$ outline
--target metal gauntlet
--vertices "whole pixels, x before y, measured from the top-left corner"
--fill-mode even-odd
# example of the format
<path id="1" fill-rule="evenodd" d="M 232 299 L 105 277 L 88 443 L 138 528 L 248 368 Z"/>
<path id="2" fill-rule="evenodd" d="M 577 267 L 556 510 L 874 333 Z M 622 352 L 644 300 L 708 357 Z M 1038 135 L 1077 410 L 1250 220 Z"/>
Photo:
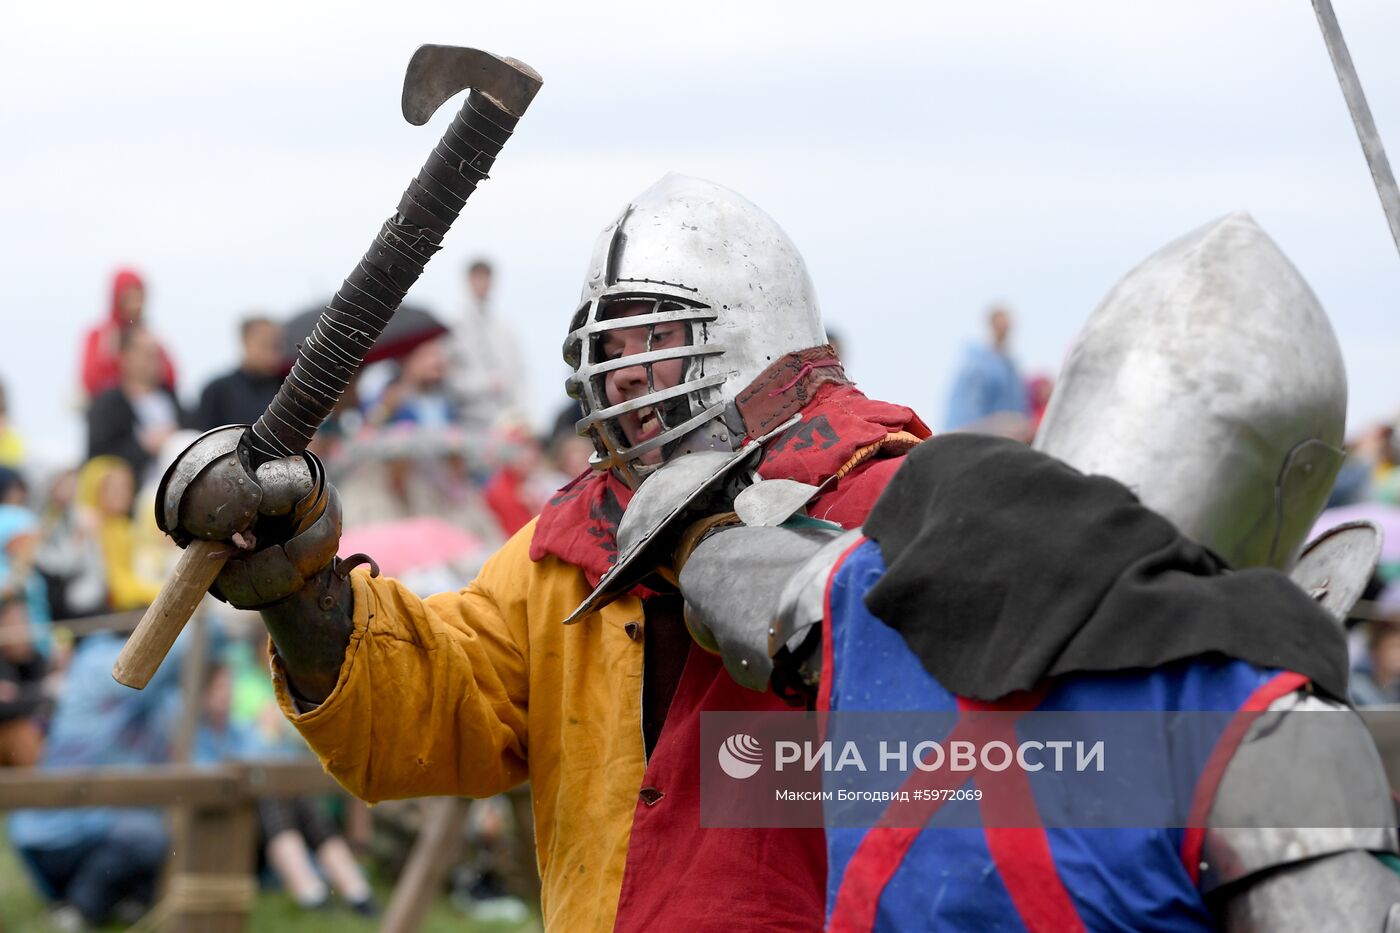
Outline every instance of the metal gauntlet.
<path id="1" fill-rule="evenodd" d="M 229 542 L 229 558 L 210 589 L 212 595 L 241 609 L 260 610 L 283 662 L 301 697 L 318 702 L 333 688 L 352 626 L 353 608 L 348 573 L 363 557 L 340 561 L 336 558 L 341 532 L 341 508 L 337 490 L 327 482 L 321 460 L 307 451 L 252 467 L 243 426 L 229 426 L 206 433 L 181 455 L 158 490 L 159 524 L 182 546 L 197 538 Z"/>
<path id="2" fill-rule="evenodd" d="M 353 627 L 353 600 L 349 572 L 364 556 L 358 555 L 344 562 L 335 558 L 318 572 L 303 581 L 297 591 L 277 602 L 262 607 L 261 614 L 287 674 L 289 685 L 298 699 L 314 704 L 324 701 L 334 689 Z M 371 573 L 377 575 L 377 569 L 371 560 Z"/>
<path id="3" fill-rule="evenodd" d="M 313 454 L 306 453 L 270 462 L 257 470 L 257 479 L 264 493 L 259 519 L 252 530 L 251 550 L 229 560 L 211 588 L 211 594 L 240 608 L 260 610 L 298 593 L 309 580 L 334 562 L 339 545 L 341 530 L 341 506 L 337 490 L 326 482 L 321 464 Z M 269 502 L 276 512 L 267 512 Z"/>
<path id="4" fill-rule="evenodd" d="M 244 426 L 232 425 L 206 432 L 184 451 L 163 479 L 157 493 L 159 526 L 183 547 L 195 539 L 230 542 L 229 560 L 211 588 L 212 595 L 242 609 L 260 609 L 296 593 L 310 577 L 331 563 L 337 551 L 341 527 L 339 496 L 326 480 L 324 467 L 316 455 L 306 452 L 267 462 L 254 469 Z"/>

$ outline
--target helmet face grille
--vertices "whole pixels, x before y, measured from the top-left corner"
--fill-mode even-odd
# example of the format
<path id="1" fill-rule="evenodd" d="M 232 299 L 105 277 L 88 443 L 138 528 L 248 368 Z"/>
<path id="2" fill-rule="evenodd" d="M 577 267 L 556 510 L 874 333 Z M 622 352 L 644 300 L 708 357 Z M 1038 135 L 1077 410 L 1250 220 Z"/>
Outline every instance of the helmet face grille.
<path id="1" fill-rule="evenodd" d="M 723 355 L 724 347 L 710 343 L 710 323 L 716 319 L 715 311 L 692 295 L 683 296 L 636 288 L 640 283 L 622 283 L 585 302 L 575 314 L 564 347 L 564 358 L 575 371 L 565 384 L 569 395 L 580 402 L 584 415 L 576 427 L 594 442 L 594 468 L 618 470 L 628 482 L 636 483 L 647 471 L 640 459 L 659 449 L 663 460 L 679 439 L 723 410 L 719 392 L 726 376 L 714 358 Z M 645 391 L 627 399 L 610 400 L 607 385 L 612 373 L 640 366 L 646 381 Z M 641 411 L 657 425 L 646 439 L 631 446 L 620 420 Z M 680 379 L 673 385 L 658 386 L 657 367 L 680 365 Z M 619 356 L 620 337 L 636 346 L 638 334 L 645 334 L 641 349 Z"/>
<path id="2" fill-rule="evenodd" d="M 803 259 L 788 236 L 773 219 L 734 191 L 704 180 L 670 174 L 638 195 L 595 240 L 578 308 L 564 350 L 573 373 L 568 389 L 585 410 L 578 430 L 594 440 L 596 468 L 612 469 L 631 486 L 657 462 L 696 450 L 737 450 L 746 432 L 736 399 L 780 357 L 827 343 L 814 290 Z M 600 337 L 609 329 L 631 330 L 622 342 L 632 358 L 623 363 L 605 359 Z M 663 331 L 665 339 L 639 340 L 641 326 Z M 607 350 L 616 357 L 620 340 L 610 339 Z M 662 324 L 684 323 L 684 335 Z"/>

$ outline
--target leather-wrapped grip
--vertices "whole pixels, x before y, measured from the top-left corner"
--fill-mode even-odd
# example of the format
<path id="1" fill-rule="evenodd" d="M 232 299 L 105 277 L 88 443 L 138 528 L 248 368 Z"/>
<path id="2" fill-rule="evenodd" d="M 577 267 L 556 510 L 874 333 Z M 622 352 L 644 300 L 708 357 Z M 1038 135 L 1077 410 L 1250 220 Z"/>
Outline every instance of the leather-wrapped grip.
<path id="1" fill-rule="evenodd" d="M 387 220 L 365 255 L 342 284 L 301 347 L 294 366 L 272 403 L 251 429 L 250 439 L 254 466 L 303 450 L 334 407 L 409 289 L 414 284 L 480 181 L 484 180 L 519 120 L 478 91 L 472 91 L 423 167 L 403 195 L 397 212 Z"/>

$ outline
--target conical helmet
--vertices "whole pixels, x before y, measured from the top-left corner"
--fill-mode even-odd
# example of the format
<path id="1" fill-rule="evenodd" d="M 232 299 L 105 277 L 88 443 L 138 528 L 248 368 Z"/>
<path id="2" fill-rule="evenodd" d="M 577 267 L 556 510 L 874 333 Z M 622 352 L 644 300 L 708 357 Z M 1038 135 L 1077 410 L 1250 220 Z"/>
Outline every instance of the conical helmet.
<path id="1" fill-rule="evenodd" d="M 1335 334 L 1315 294 L 1275 243 L 1246 213 L 1235 213 L 1194 231 L 1159 250 L 1120 281 L 1095 311 L 1072 347 L 1034 445 L 1086 473 L 1112 476 L 1132 488 L 1142 501 L 1234 566 L 1290 567 L 1326 500 L 1341 463 L 1346 403 L 1345 369 Z"/>
<path id="2" fill-rule="evenodd" d="M 801 254 L 773 219 L 735 192 L 711 182 L 671 173 L 633 199 L 598 238 L 564 348 L 565 358 L 574 371 L 566 383 L 569 394 L 580 401 L 584 414 L 578 428 L 595 442 L 594 467 L 615 470 L 634 487 L 648 470 L 640 461 L 668 459 L 680 452 L 703 449 L 736 450 L 742 445 L 745 429 L 735 407 L 734 399 L 776 360 L 789 353 L 827 343 L 813 287 Z M 608 372 L 637 365 L 646 366 L 647 393 L 611 404 L 604 389 Z M 609 331 L 648 327 L 645 351 L 609 359 L 602 346 Z M 641 443 L 629 443 L 617 420 L 626 413 L 643 411 L 659 428 Z M 683 360 L 681 381 L 675 386 L 654 387 L 653 366 L 677 359 Z M 662 326 L 672 329 L 684 327 L 683 345 L 654 350 L 650 334 Z M 610 315 L 612 308 L 628 307 L 628 317 Z"/>

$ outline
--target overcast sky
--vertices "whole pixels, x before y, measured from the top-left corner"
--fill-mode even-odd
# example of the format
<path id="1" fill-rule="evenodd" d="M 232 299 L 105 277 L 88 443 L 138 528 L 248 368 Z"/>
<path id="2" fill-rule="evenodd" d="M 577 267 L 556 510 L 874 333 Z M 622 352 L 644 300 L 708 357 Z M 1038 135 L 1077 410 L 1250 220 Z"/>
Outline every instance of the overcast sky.
<path id="1" fill-rule="evenodd" d="M 404 65 L 419 43 L 466 44 L 525 59 L 543 74 L 546 86 L 410 298 L 449 318 L 460 306 L 463 262 L 484 254 L 499 266 L 498 308 L 517 324 L 530 363 L 529 386 L 540 422 L 563 402 L 560 348 L 595 235 L 630 197 L 671 169 L 733 186 L 779 219 L 805 254 L 829 322 L 844 335 L 852 373 L 869 394 L 909 404 L 939 422 L 954 362 L 992 300 L 1016 309 L 1015 351 L 1027 371 L 1054 370 L 1087 315 L 1118 278 L 1165 242 L 1225 212 L 1248 209 L 1301 269 L 1332 316 L 1350 371 L 1352 428 L 1400 411 L 1400 268 L 1308 0 L 1110 0 L 937 2 L 447 3 L 248 2 L 235 3 L 7 3 L 0 13 L 0 84 L 5 90 L 0 176 L 7 221 L 0 236 L 6 302 L 0 368 L 17 422 L 34 448 L 54 459 L 79 456 L 82 432 L 73 405 L 80 333 L 104 314 L 112 269 L 130 262 L 149 279 L 149 320 L 175 353 L 185 397 L 236 362 L 236 321 L 254 310 L 285 317 L 329 295 L 359 258 L 450 118 L 451 104 L 427 127 L 410 127 L 397 110 Z M 1334 0 L 1380 130 L 1400 154 L 1400 3 L 1390 0 Z"/>

